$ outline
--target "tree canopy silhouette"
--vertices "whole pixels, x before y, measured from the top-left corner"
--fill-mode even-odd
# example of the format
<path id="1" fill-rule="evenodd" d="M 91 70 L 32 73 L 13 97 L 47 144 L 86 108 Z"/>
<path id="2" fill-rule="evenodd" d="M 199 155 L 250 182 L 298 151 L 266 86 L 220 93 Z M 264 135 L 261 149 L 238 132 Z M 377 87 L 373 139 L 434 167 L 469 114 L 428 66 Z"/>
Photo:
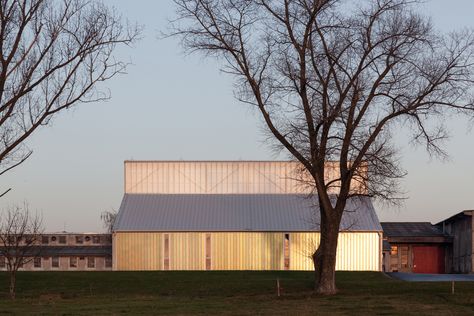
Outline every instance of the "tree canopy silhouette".
<path id="1" fill-rule="evenodd" d="M 414 141 L 425 146 L 431 154 L 445 155 L 439 142 L 447 137 L 443 122 L 448 113 L 471 114 L 474 109 L 472 89 L 473 53 L 473 32 L 468 30 L 443 36 L 435 31 L 429 19 L 416 11 L 418 1 L 406 0 L 374 0 L 352 1 L 328 0 L 174 0 L 177 9 L 170 36 L 180 36 L 184 50 L 218 58 L 224 71 L 236 79 L 235 94 L 239 100 L 257 109 L 269 133 L 280 147 L 285 150 L 303 166 L 319 199 L 321 241 L 313 256 L 316 274 L 315 287 L 318 293 L 336 294 L 335 271 L 337 242 L 341 219 L 347 200 L 361 194 L 386 199 L 396 198 L 398 181 L 405 173 L 398 161 L 398 152 L 392 140 L 394 135 L 402 129 L 412 135 Z M 324 178 L 326 165 L 330 160 L 338 162 L 338 178 L 329 182 Z M 350 190 L 355 181 L 365 187 L 364 192 Z M 338 194 L 331 196 L 329 188 L 338 187 Z"/>
<path id="2" fill-rule="evenodd" d="M 77 104 L 109 99 L 109 93 L 101 84 L 125 70 L 127 64 L 113 56 L 118 45 L 129 45 L 136 41 L 140 31 L 138 27 L 131 26 L 114 11 L 98 1 L 78 0 L 0 0 L 0 175 L 17 166 L 27 159 L 33 153 L 25 146 L 25 141 L 41 126 L 47 125 L 58 113 Z"/>

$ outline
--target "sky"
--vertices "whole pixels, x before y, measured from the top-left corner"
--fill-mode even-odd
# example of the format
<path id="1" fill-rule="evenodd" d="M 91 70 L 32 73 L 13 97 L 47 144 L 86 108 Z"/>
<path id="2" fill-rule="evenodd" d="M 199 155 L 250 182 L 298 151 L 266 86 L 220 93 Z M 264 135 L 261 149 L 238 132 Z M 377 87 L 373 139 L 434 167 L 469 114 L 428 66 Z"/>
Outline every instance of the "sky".
<path id="1" fill-rule="evenodd" d="M 265 142 L 262 123 L 255 111 L 234 99 L 232 78 L 219 72 L 217 61 L 197 55 L 185 55 L 176 39 L 159 39 L 159 32 L 165 30 L 174 11 L 171 1 L 149 1 L 109 0 L 104 2 L 114 7 L 132 22 L 137 21 L 144 26 L 143 39 L 132 48 L 119 49 L 118 55 L 132 62 L 126 74 L 107 82 L 105 88 L 110 89 L 113 98 L 106 102 L 79 105 L 55 117 L 50 125 L 38 131 L 26 144 L 35 152 L 25 163 L 0 178 L 0 191 L 13 188 L 6 196 L 0 199 L 0 210 L 27 202 L 31 211 L 42 214 L 45 229 L 50 232 L 66 230 L 71 231 L 98 232 L 103 230 L 100 212 L 118 209 L 123 195 L 123 161 L 128 159 L 143 160 L 269 160 L 280 159 Z M 445 146 L 450 155 L 448 160 L 441 161 L 430 158 L 422 148 L 414 148 L 401 134 L 396 141 L 401 150 L 402 165 L 408 173 L 401 185 L 408 197 L 400 207 L 375 204 L 380 221 L 427 221 L 435 223 L 462 210 L 474 208 L 474 131 L 470 131 L 467 119 L 452 118 L 446 121 L 452 136 Z M 432 17 L 436 28 L 444 32 L 474 26 L 474 0 L 430 0 L 423 4 L 423 12 Z"/>

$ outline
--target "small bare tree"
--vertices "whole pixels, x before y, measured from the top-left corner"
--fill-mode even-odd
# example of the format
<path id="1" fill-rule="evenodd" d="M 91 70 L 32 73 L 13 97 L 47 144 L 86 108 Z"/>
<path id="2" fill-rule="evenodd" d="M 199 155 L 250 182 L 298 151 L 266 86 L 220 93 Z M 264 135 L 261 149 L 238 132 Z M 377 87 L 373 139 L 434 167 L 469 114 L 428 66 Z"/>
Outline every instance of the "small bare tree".
<path id="1" fill-rule="evenodd" d="M 21 207 L 17 206 L 9 208 L 0 215 L 0 256 L 5 257 L 8 272 L 10 275 L 10 280 L 9 291 L 11 299 L 15 299 L 16 295 L 16 279 L 17 271 L 26 264 L 30 262 L 40 255 L 40 248 L 38 245 L 43 232 L 42 219 L 38 214 L 32 215 L 29 210 L 28 206 L 26 203 Z"/>
<path id="2" fill-rule="evenodd" d="M 140 28 L 128 26 L 119 15 L 99 1 L 89 0 L 0 0 L 0 175 L 24 162 L 33 153 L 25 146 L 25 142 L 39 126 L 47 125 L 58 113 L 76 104 L 107 100 L 111 96 L 100 84 L 123 72 L 127 64 L 113 57 L 117 45 L 131 45 L 138 37 Z"/>
<path id="3" fill-rule="evenodd" d="M 318 293 L 336 294 L 335 271 L 337 242 L 341 221 L 348 199 L 362 195 L 391 199 L 398 196 L 397 181 L 406 174 L 398 164 L 398 152 L 393 142 L 393 135 L 402 130 L 412 135 L 414 141 L 424 145 L 430 153 L 445 155 L 439 143 L 447 137 L 443 122 L 448 113 L 472 114 L 474 107 L 472 91 L 474 58 L 473 53 L 474 37 L 472 31 L 443 35 L 435 32 L 429 20 L 416 11 L 417 0 L 362 0 L 358 1 L 322 0 L 176 0 L 177 18 L 172 23 L 171 35 L 179 36 L 185 49 L 190 52 L 198 52 L 221 59 L 224 72 L 236 78 L 236 95 L 239 100 L 254 107 L 260 114 L 269 134 L 281 148 L 301 164 L 319 201 L 321 241 L 313 256 L 315 271 L 315 287 Z M 328 181 L 325 177 L 328 162 L 336 162 L 337 178 Z M 363 186 L 364 190 L 351 190 L 355 186 Z M 335 186 L 339 190 L 333 196 Z"/>
<path id="4" fill-rule="evenodd" d="M 111 234 L 113 232 L 113 228 L 117 215 L 117 211 L 112 209 L 111 211 L 105 211 L 101 213 L 101 216 L 100 216 L 103 223 L 103 227 L 106 229 L 107 233 Z"/>

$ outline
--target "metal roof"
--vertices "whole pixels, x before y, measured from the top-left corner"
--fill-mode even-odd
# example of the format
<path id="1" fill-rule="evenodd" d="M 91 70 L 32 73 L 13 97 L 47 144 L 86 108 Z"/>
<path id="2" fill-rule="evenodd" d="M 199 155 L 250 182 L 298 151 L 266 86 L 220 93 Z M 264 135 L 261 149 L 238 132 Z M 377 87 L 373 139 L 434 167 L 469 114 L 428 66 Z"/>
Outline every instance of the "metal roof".
<path id="1" fill-rule="evenodd" d="M 460 212 L 459 212 L 444 220 L 437 223 L 436 225 L 442 225 L 445 223 L 451 222 L 457 220 L 467 217 L 471 217 L 474 216 L 474 210 L 465 210 Z"/>
<path id="2" fill-rule="evenodd" d="M 316 198 L 309 198 L 305 195 L 297 194 L 125 194 L 122 201 L 113 231 L 278 231 L 286 232 L 293 231 L 318 231 L 320 221 L 319 213 L 315 207 L 318 203 Z M 354 231 L 382 231 L 381 227 L 370 199 L 357 197 L 349 200 L 346 206 L 346 211 L 343 216 L 340 229 Z"/>
<path id="3" fill-rule="evenodd" d="M 383 222 L 381 223 L 384 233 L 384 235 L 388 237 L 442 237 L 447 236 L 440 229 L 428 222 Z"/>

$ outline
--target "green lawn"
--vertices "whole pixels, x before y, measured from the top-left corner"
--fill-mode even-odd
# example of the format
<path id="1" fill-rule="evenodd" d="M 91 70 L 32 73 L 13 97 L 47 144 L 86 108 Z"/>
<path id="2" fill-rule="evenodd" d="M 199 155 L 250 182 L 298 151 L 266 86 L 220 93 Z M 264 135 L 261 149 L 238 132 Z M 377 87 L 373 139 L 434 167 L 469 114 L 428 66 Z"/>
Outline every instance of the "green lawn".
<path id="1" fill-rule="evenodd" d="M 337 281 L 340 294 L 329 297 L 314 296 L 312 292 L 312 272 L 214 272 L 23 272 L 18 275 L 17 301 L 9 301 L 7 292 L 8 276 L 5 272 L 0 273 L 0 315 L 5 314 L 101 315 L 136 314 L 148 315 L 153 314 L 228 314 L 251 315 L 257 314 L 282 315 L 365 315 L 369 314 L 388 315 L 468 315 L 474 312 L 474 283 L 456 283 L 456 293 L 451 295 L 451 283 L 409 283 L 393 280 L 380 273 L 370 272 L 338 272 Z M 279 299 L 276 295 L 276 278 L 280 278 L 283 294 Z"/>

